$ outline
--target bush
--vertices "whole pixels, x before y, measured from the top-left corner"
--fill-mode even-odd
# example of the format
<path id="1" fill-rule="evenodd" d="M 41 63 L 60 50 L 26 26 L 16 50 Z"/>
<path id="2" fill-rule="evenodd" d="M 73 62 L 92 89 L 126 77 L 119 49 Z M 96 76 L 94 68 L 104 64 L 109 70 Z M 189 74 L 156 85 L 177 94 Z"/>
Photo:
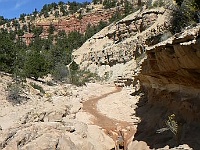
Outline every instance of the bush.
<path id="1" fill-rule="evenodd" d="M 116 0 L 104 0 L 103 3 L 104 8 L 107 9 L 115 7 L 117 2 Z"/>
<path id="2" fill-rule="evenodd" d="M 46 85 L 47 84 L 49 86 L 54 86 L 54 83 L 51 81 L 47 81 Z"/>
<path id="3" fill-rule="evenodd" d="M 176 33 L 181 32 L 182 28 L 186 27 L 188 24 L 188 19 L 184 12 L 183 13 L 182 9 L 177 9 L 175 10 L 174 10 L 172 15 L 173 17 L 171 21 L 171 27 L 170 31 L 175 34 Z"/>
<path id="4" fill-rule="evenodd" d="M 147 8 L 152 8 L 152 2 L 153 4 L 152 0 L 148 0 L 146 3 Z"/>
<path id="5" fill-rule="evenodd" d="M 34 47 L 28 52 L 27 51 L 27 55 L 25 57 L 24 66 L 23 71 L 24 69 L 24 75 L 25 73 L 26 77 L 31 77 L 29 78 L 33 77 L 36 81 L 39 77 L 42 77 L 48 74 L 49 70 L 48 62 L 44 54 L 42 54 L 38 49 L 40 48 Z"/>
<path id="6" fill-rule="evenodd" d="M 200 6 L 199 2 L 195 0 L 186 0 L 180 1 L 176 0 L 179 6 L 173 11 L 172 15 L 173 17 L 171 21 L 171 27 L 170 31 L 173 33 L 177 33 L 182 31 L 181 30 L 185 27 L 195 24 L 199 22 L 198 14 Z"/>
<path id="7" fill-rule="evenodd" d="M 87 84 L 85 83 L 92 82 L 93 82 L 98 79 L 98 76 L 94 73 L 89 72 L 91 71 L 85 71 L 79 70 L 77 71 L 73 71 L 71 75 L 71 84 L 73 84 L 77 86 L 82 86 Z"/>
<path id="8" fill-rule="evenodd" d="M 9 83 L 7 87 L 8 94 L 7 96 L 7 100 L 10 102 L 15 105 L 15 104 L 19 104 L 23 101 L 25 97 L 21 96 L 22 93 L 23 95 L 23 89 L 21 85 L 19 83 L 15 82 L 13 83 Z"/>
<path id="9" fill-rule="evenodd" d="M 63 64 L 56 64 L 56 65 L 53 71 L 52 72 L 52 76 L 55 81 L 62 81 L 66 80 L 68 75 L 69 75 L 69 73 L 65 65 Z"/>
<path id="10" fill-rule="evenodd" d="M 42 94 L 46 94 L 45 93 L 44 89 L 40 86 L 32 82 L 30 82 L 30 84 L 33 88 L 39 90 Z"/>
<path id="11" fill-rule="evenodd" d="M 161 7 L 165 5 L 163 4 L 165 4 L 163 0 L 158 0 L 153 3 L 153 7 Z"/>
<path id="12" fill-rule="evenodd" d="M 114 14 L 113 15 L 109 20 L 110 23 L 121 20 L 124 16 L 118 11 Z"/>

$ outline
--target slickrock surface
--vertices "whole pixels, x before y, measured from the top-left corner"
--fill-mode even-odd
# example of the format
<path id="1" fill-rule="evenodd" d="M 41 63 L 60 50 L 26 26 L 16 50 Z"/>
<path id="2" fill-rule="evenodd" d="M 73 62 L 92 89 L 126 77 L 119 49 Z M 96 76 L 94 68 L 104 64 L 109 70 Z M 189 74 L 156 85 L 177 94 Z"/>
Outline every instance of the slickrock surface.
<path id="1" fill-rule="evenodd" d="M 119 124 L 113 123 L 109 126 L 103 126 L 101 123 L 107 123 L 112 120 L 109 115 L 101 113 L 110 108 L 110 105 L 104 105 L 100 110 L 96 108 L 96 112 L 102 115 L 100 119 L 95 113 L 92 113 L 84 109 L 83 105 L 92 99 L 95 98 L 102 101 L 110 95 L 115 99 L 116 107 L 128 108 L 133 109 L 137 106 L 131 108 L 131 106 L 135 105 L 135 102 L 123 105 L 121 103 L 121 97 L 119 97 L 120 92 L 125 97 L 130 96 L 130 90 L 129 92 L 125 90 L 119 91 L 119 94 L 114 92 L 117 89 L 112 85 L 103 85 L 95 83 L 90 83 L 83 87 L 77 87 L 67 84 L 49 86 L 45 84 L 31 80 L 27 81 L 25 92 L 28 99 L 21 104 L 13 105 L 7 101 L 6 97 L 7 93 L 6 88 L 8 83 L 11 82 L 11 77 L 2 74 L 0 85 L 1 97 L 0 124 L 1 128 L 0 135 L 0 149 L 5 150 L 31 149 L 35 150 L 52 149 L 52 150 L 57 149 L 86 150 L 90 149 L 99 150 L 109 150 L 114 148 L 118 130 L 123 130 L 128 140 L 133 135 L 136 128 L 131 122 L 131 119 L 127 120 L 121 117 L 116 120 Z M 32 88 L 28 83 L 32 82 L 43 87 L 45 94 L 42 95 L 39 91 Z M 118 116 L 122 115 L 117 109 L 113 109 L 109 114 Z M 97 103 L 89 103 L 86 107 L 90 104 L 98 106 Z M 123 112 L 129 117 L 130 112 Z M 96 122 L 101 122 L 100 125 Z"/>

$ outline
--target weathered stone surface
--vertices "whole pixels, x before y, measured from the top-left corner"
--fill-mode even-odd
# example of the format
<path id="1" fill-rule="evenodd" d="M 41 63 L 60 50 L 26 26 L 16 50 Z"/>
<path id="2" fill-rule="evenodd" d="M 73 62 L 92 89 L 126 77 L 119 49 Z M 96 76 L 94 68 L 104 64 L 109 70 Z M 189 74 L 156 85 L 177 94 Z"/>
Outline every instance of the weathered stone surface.
<path id="1" fill-rule="evenodd" d="M 148 143 L 146 143 L 143 141 L 136 141 L 138 140 L 134 141 L 129 145 L 128 150 L 150 150 L 147 144 Z"/>
<path id="2" fill-rule="evenodd" d="M 175 108 L 173 107 L 180 106 L 176 109 L 186 120 L 186 118 L 190 120 L 199 122 L 200 114 L 199 110 L 200 106 L 194 99 L 199 99 L 200 89 L 200 80 L 199 76 L 200 70 L 200 57 L 197 55 L 200 51 L 200 44 L 199 40 L 200 26 L 194 28 L 186 31 L 180 35 L 176 35 L 172 38 L 164 42 L 154 46 L 147 49 L 147 58 L 144 62 L 142 66 L 142 70 L 139 76 L 141 81 L 145 87 L 151 88 L 152 94 L 159 91 L 156 95 L 160 93 L 164 93 L 159 96 L 159 103 L 165 103 L 169 107 Z M 173 92 L 177 93 L 177 97 L 179 95 L 175 100 L 172 95 Z M 153 102 L 155 98 L 151 98 L 151 95 L 148 100 Z M 168 97 L 163 96 L 169 92 Z"/>
<path id="3" fill-rule="evenodd" d="M 137 132 L 134 139 L 140 141 L 144 141 L 152 148 L 156 148 L 161 149 L 167 145 L 169 145 L 169 149 L 179 149 L 184 142 L 186 149 L 199 149 L 199 144 L 198 140 L 199 138 L 200 108 L 200 80 L 199 76 L 200 68 L 199 64 L 200 60 L 198 54 L 200 50 L 199 42 L 200 24 L 190 29 L 186 29 L 181 33 L 177 34 L 169 39 L 163 42 L 146 49 L 147 57 L 143 63 L 141 72 L 138 77 L 142 86 L 140 93 L 143 91 L 143 98 L 139 101 L 138 106 L 139 106 L 136 110 L 136 115 L 143 119 L 138 125 Z M 162 133 L 156 133 L 157 130 L 167 126 L 166 122 L 172 114 L 176 117 L 172 120 L 176 122 L 177 128 L 173 126 L 170 128 L 177 131 L 174 135 L 170 130 Z"/>
<path id="4" fill-rule="evenodd" d="M 2 132 L 1 135 L 0 143 L 1 147 L 2 150 L 10 150 L 8 149 L 16 150 L 21 149 L 25 150 L 28 149 L 32 150 L 36 149 L 40 150 L 47 149 L 51 149 L 53 150 L 59 148 L 62 150 L 66 150 L 67 149 L 72 150 L 76 150 L 76 146 L 75 145 L 66 134 L 65 127 L 59 123 L 29 123 L 25 125 L 16 126 Z"/>
<path id="5" fill-rule="evenodd" d="M 20 120 L 22 124 L 25 124 L 31 122 L 59 122 L 63 120 L 61 119 L 65 116 L 69 115 L 69 113 L 70 107 L 68 106 L 63 106 L 63 107 L 56 105 L 58 106 L 52 106 L 54 107 L 44 109 L 42 110 L 38 109 L 32 110 L 26 113 Z"/>
<path id="6" fill-rule="evenodd" d="M 49 28 L 50 24 L 54 25 L 56 30 L 64 31 L 67 33 L 74 31 L 79 31 L 80 33 L 84 33 L 89 25 L 93 26 L 97 26 L 98 25 L 100 21 L 109 22 L 109 19 L 113 16 L 116 11 L 121 11 L 122 9 L 123 8 L 116 9 L 118 8 L 106 9 L 101 8 L 92 12 L 82 14 L 82 16 L 83 17 L 79 18 L 79 15 L 76 14 L 70 15 L 66 17 L 61 17 L 56 19 L 54 18 L 41 19 L 36 21 L 36 26 L 39 26 L 43 28 L 46 33 Z"/>
<path id="7" fill-rule="evenodd" d="M 134 70 L 136 70 L 137 66 L 136 64 L 133 64 L 136 58 L 138 62 L 143 58 L 145 50 L 145 46 L 152 45 L 156 42 L 159 43 L 160 35 L 166 31 L 169 25 L 167 21 L 171 17 L 168 17 L 169 11 L 162 9 L 157 9 L 147 10 L 143 9 L 145 10 L 138 11 L 115 23 L 110 25 L 95 35 L 87 41 L 77 50 L 73 53 L 76 62 L 80 64 L 83 69 L 88 69 L 93 72 L 97 73 L 99 76 L 104 77 L 107 72 L 111 80 L 115 80 L 119 76 L 127 77 L 132 78 L 133 74 L 135 74 Z M 158 40 L 152 42 L 151 37 L 153 36 Z"/>
<path id="8" fill-rule="evenodd" d="M 6 99 L 6 94 L 5 88 L 10 81 L 11 83 L 11 77 L 2 75 L 0 85 L 0 94 L 1 92 L 0 100 L 1 105 L 0 112 L 1 112 L 0 119 L 0 126 L 2 127 L 0 130 L 0 149 L 5 150 L 17 150 L 21 149 L 26 150 L 28 149 L 33 150 L 37 149 L 40 150 L 48 149 L 75 150 L 89 149 L 100 150 L 110 150 L 114 145 L 114 141 L 110 137 L 106 135 L 102 129 L 95 125 L 91 125 L 93 122 L 88 123 L 89 119 L 91 119 L 91 115 L 87 114 L 77 115 L 82 118 L 76 118 L 76 114 L 80 113 L 82 106 L 81 99 L 86 100 L 91 97 L 100 95 L 107 92 L 116 89 L 113 87 L 105 87 L 105 85 L 101 85 L 93 83 L 89 84 L 83 87 L 77 87 L 67 84 L 48 86 L 39 82 L 31 80 L 31 81 L 40 86 L 45 90 L 46 94 L 43 96 L 41 96 L 36 93 L 29 90 L 29 86 L 30 80 L 25 83 L 27 88 L 25 89 L 27 97 L 30 99 L 26 102 L 16 106 L 9 103 Z M 67 94 L 60 93 L 57 91 L 62 91 Z"/>

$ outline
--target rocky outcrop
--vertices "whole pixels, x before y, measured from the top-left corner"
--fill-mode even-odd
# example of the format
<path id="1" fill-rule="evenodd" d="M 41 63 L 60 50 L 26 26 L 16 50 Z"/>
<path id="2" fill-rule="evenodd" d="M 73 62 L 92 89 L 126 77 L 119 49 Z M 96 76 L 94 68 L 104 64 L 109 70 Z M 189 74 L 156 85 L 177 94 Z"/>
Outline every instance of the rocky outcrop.
<path id="1" fill-rule="evenodd" d="M 25 125 L 13 127 L 7 131 L 2 132 L 1 135 L 2 138 L 0 140 L 1 147 L 0 148 L 3 150 L 10 149 L 14 150 L 21 149 L 25 150 L 28 149 L 32 150 L 36 149 L 40 150 L 45 149 L 58 149 L 65 150 L 63 149 L 75 150 L 77 149 L 75 145 L 65 133 L 67 129 L 66 127 L 58 123 L 52 123 L 30 123 Z"/>
<path id="2" fill-rule="evenodd" d="M 138 124 L 138 128 L 134 140 L 145 141 L 152 148 L 162 149 L 164 146 L 169 145 L 166 149 L 174 148 L 174 149 L 185 146 L 181 144 L 188 144 L 190 148 L 182 148 L 185 149 L 200 149 L 198 139 L 199 139 L 200 107 L 200 77 L 199 79 L 200 67 L 199 63 L 200 61 L 200 25 L 195 26 L 190 29 L 186 29 L 181 33 L 176 34 L 172 37 L 165 41 L 146 49 L 147 57 L 143 63 L 141 72 L 138 77 L 142 86 L 141 91 L 137 91 L 143 95 L 143 96 L 138 103 L 138 107 L 136 111 L 136 115 L 141 118 L 141 123 Z M 163 129 L 170 129 L 175 131 L 174 134 L 170 130 L 159 132 Z M 170 125 L 166 122 L 171 122 L 171 126 Z"/>
<path id="3" fill-rule="evenodd" d="M 117 76 L 125 76 L 131 78 L 135 72 L 137 66 L 134 59 L 139 60 L 145 55 L 141 55 L 145 52 L 145 47 L 159 42 L 162 34 L 166 32 L 169 26 L 168 21 L 170 18 L 168 16 L 170 12 L 162 8 L 158 9 L 146 10 L 145 7 L 143 9 L 139 10 L 123 19 L 117 22 L 110 25 L 95 35 L 83 44 L 84 45 L 74 52 L 75 61 L 80 64 L 82 68 L 87 69 L 91 71 L 96 73 L 101 76 L 105 76 L 105 73 L 109 74 L 110 79 L 113 80 L 117 78 Z M 134 67 L 132 66 L 134 62 Z"/>
<path id="4" fill-rule="evenodd" d="M 28 79 L 26 83 L 24 83 L 24 94 L 27 98 L 26 101 L 14 105 L 6 99 L 8 93 L 5 89 L 12 80 L 13 79 L 9 76 L 1 74 L 0 89 L 1 96 L 0 97 L 0 102 L 1 106 L 0 111 L 0 150 L 10 150 L 8 149 L 16 150 L 20 149 L 27 150 L 27 149 L 34 150 L 54 149 L 67 150 L 86 150 L 91 149 L 98 150 L 111 150 L 114 146 L 114 141 L 108 136 L 104 132 L 100 127 L 91 123 L 90 119 L 91 119 L 90 115 L 82 111 L 82 101 L 101 94 L 114 89 L 114 88 L 107 87 L 95 84 L 90 84 L 86 87 L 77 87 L 67 84 L 61 84 L 48 86 L 48 85 Z M 41 94 L 39 90 L 37 90 L 30 86 L 30 82 L 42 87 L 46 94 Z"/>
<path id="5" fill-rule="evenodd" d="M 182 33 L 177 34 L 172 38 L 164 42 L 149 48 L 146 52 L 147 54 L 147 59 L 143 62 L 141 74 L 138 76 L 141 82 L 144 86 L 150 90 L 149 92 L 148 101 L 153 103 L 155 102 L 170 108 L 180 114 L 184 118 L 189 121 L 196 122 L 200 122 L 200 104 L 198 101 L 200 98 L 200 77 L 199 79 L 200 71 L 200 34 L 200 25 L 188 30 L 187 30 Z"/>
<path id="6" fill-rule="evenodd" d="M 53 27 L 54 26 L 57 31 L 64 31 L 67 33 L 74 31 L 77 31 L 81 33 L 84 33 L 89 25 L 92 26 L 96 26 L 98 25 L 100 21 L 107 22 L 109 22 L 109 19 L 117 12 L 115 11 L 120 11 L 123 9 L 119 7 L 117 10 L 117 8 L 107 9 L 98 9 L 92 12 L 81 14 L 82 13 L 78 13 L 64 17 L 57 18 L 57 19 L 53 17 L 54 18 L 41 19 L 36 21 L 36 26 L 39 26 L 43 28 L 46 33 L 52 23 Z"/>

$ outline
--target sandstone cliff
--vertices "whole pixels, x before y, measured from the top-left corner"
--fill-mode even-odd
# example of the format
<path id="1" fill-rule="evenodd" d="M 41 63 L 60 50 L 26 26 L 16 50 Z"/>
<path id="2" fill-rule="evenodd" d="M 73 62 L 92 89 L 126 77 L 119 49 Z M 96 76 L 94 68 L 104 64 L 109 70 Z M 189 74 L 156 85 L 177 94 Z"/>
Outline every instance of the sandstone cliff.
<path id="1" fill-rule="evenodd" d="M 148 102 L 154 102 L 156 95 L 159 95 L 158 100 L 157 98 L 156 103 L 166 106 L 179 113 L 185 119 L 189 121 L 196 122 L 200 122 L 200 114 L 199 110 L 200 106 L 198 101 L 200 92 L 200 78 L 199 74 L 200 68 L 200 36 L 199 38 L 200 30 L 200 25 L 189 30 L 187 30 L 182 33 L 177 34 L 172 38 L 164 42 L 154 46 L 147 49 L 147 59 L 143 62 L 141 74 L 139 76 L 140 81 L 141 81 L 145 88 L 150 89 L 151 93 L 148 98 Z"/>
<path id="2" fill-rule="evenodd" d="M 117 9 L 117 8 L 107 9 L 99 8 L 97 9 L 96 9 L 91 12 L 86 13 L 82 14 L 81 13 L 77 13 L 67 16 L 57 18 L 53 17 L 44 18 L 40 18 L 35 21 L 35 25 L 44 29 L 44 32 L 49 32 L 47 31 L 49 28 L 50 24 L 54 25 L 55 29 L 58 31 L 64 31 L 67 33 L 74 31 L 79 31 L 77 32 L 83 33 L 85 32 L 89 24 L 91 26 L 96 26 L 98 25 L 100 21 L 109 22 L 109 19 L 116 13 Z M 120 11 L 122 8 L 118 8 Z"/>
<path id="3" fill-rule="evenodd" d="M 121 76 L 132 77 L 137 71 L 137 67 L 136 62 L 138 62 L 143 58 L 146 46 L 153 45 L 159 42 L 163 33 L 167 32 L 169 25 L 168 20 L 170 19 L 169 15 L 170 11 L 162 8 L 156 9 L 146 10 L 145 7 L 141 9 L 121 20 L 108 26 L 88 40 L 77 50 L 73 53 L 75 58 L 75 61 L 80 64 L 82 68 L 95 72 L 102 77 L 106 75 L 106 71 L 109 76 L 110 80 L 116 80 L 117 76 Z"/>
<path id="4" fill-rule="evenodd" d="M 1 106 L 0 127 L 0 149 L 56 149 L 105 150 L 114 149 L 117 132 L 120 127 L 128 136 L 126 143 L 130 143 L 128 149 L 130 150 L 151 149 L 194 149 L 198 150 L 200 145 L 199 141 L 200 105 L 199 101 L 200 89 L 200 80 L 199 76 L 200 72 L 200 25 L 180 33 L 173 36 L 168 32 L 170 16 L 170 11 L 163 8 L 153 9 L 148 10 L 144 7 L 123 19 L 108 26 L 91 38 L 73 53 L 75 61 L 80 64 L 82 69 L 88 69 L 102 77 L 106 77 L 111 81 L 116 80 L 118 76 L 131 81 L 139 79 L 141 84 L 141 89 L 138 84 L 133 88 L 124 88 L 119 94 L 114 94 L 113 91 L 116 87 L 108 85 L 88 84 L 84 87 L 76 87 L 66 84 L 61 84 L 48 86 L 38 82 L 30 80 L 26 83 L 26 95 L 28 100 L 20 105 L 13 106 L 6 100 L 7 92 L 4 88 L 12 80 L 7 76 L 1 76 L 0 87 L 0 102 Z M 66 31 L 77 30 L 83 31 L 89 21 L 96 23 L 101 20 L 108 19 L 111 14 L 104 14 L 107 12 L 99 12 L 99 14 L 94 16 L 90 13 L 91 20 L 85 16 L 79 21 L 76 16 L 58 21 L 51 20 L 46 24 L 39 22 L 37 23 L 48 28 L 50 23 L 54 22 L 57 29 L 65 29 Z M 177 129 L 177 133 L 173 135 L 171 131 L 166 129 L 166 121 L 171 114 L 176 116 L 174 121 L 178 124 Z M 42 94 L 37 90 L 30 87 L 29 82 L 34 82 L 44 88 L 46 94 Z M 88 107 L 83 108 L 84 104 L 88 101 Z M 100 97 L 102 100 L 98 102 L 95 97 Z M 96 103 L 91 104 L 91 100 L 96 100 Z M 85 108 L 90 108 L 92 113 L 88 113 L 89 111 Z M 127 140 L 135 133 L 134 138 Z M 106 93 L 113 93 L 109 96 L 108 97 Z M 81 21 L 83 21 L 85 26 L 82 26 Z M 137 132 L 134 130 L 137 126 Z M 73 25 L 69 24 L 73 21 Z"/>
<path id="5" fill-rule="evenodd" d="M 132 149 L 137 149 L 137 144 L 142 146 L 148 149 L 147 144 L 150 148 L 163 149 L 177 149 L 181 148 L 186 149 L 199 149 L 198 143 L 199 135 L 199 104 L 199 62 L 200 62 L 199 55 L 200 46 L 199 41 L 199 25 L 191 29 L 189 29 L 172 37 L 171 33 L 167 30 L 169 29 L 170 11 L 162 8 L 147 10 L 143 8 L 121 20 L 110 25 L 92 37 L 80 48 L 73 53 L 76 62 L 80 64 L 82 68 L 87 69 L 98 74 L 102 77 L 109 76 L 110 81 L 116 80 L 117 76 L 121 76 L 125 78 L 139 79 L 141 83 L 141 90 L 135 87 L 136 91 L 131 95 L 139 95 L 142 97 L 138 102 L 135 115 L 142 119 L 138 125 L 137 132 L 129 148 Z M 178 127 L 178 134 L 174 135 L 170 130 L 162 133 L 155 133 L 167 127 L 165 122 L 171 114 L 175 114 Z M 141 66 L 142 59 L 144 61 Z"/>
<path id="6" fill-rule="evenodd" d="M 165 145 L 168 145 L 173 147 L 178 144 L 186 143 L 194 149 L 199 149 L 199 143 L 198 141 L 199 137 L 200 109 L 199 97 L 200 91 L 200 80 L 199 76 L 200 66 L 199 64 L 200 60 L 200 36 L 199 38 L 200 30 L 200 24 L 190 29 L 185 29 L 184 32 L 177 34 L 168 40 L 148 48 L 146 49 L 147 59 L 142 64 L 142 70 L 138 77 L 141 83 L 144 94 L 138 104 L 137 114 L 143 120 L 138 126 L 138 130 L 136 134 L 135 139 L 146 141 L 149 146 L 156 148 L 160 148 Z M 177 132 L 174 138 L 172 133 L 168 132 L 157 134 L 156 131 L 161 128 L 166 127 L 166 123 L 167 119 L 172 113 L 177 117 L 173 120 L 177 122 Z M 141 113 L 145 111 L 145 114 Z"/>

